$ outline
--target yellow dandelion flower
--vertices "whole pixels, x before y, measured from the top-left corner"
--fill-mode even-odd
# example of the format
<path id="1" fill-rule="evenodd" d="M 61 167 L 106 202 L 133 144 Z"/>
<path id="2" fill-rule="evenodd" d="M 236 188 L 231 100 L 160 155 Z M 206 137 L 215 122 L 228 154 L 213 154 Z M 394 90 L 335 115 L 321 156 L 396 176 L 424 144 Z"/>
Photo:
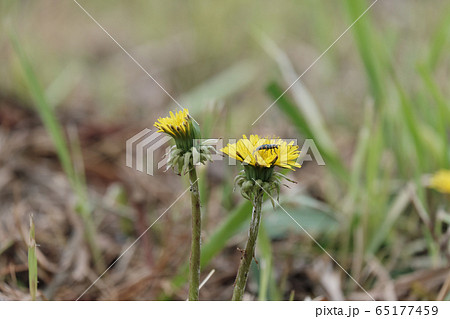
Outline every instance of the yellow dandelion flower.
<path id="1" fill-rule="evenodd" d="M 159 118 L 157 122 L 153 125 L 158 128 L 158 132 L 163 132 L 168 134 L 174 137 L 181 135 L 186 135 L 189 128 L 188 120 L 189 118 L 189 113 L 188 109 L 183 109 L 182 111 L 178 111 L 174 114 L 171 110 L 169 117 Z"/>
<path id="2" fill-rule="evenodd" d="M 270 168 L 277 166 L 294 170 L 295 167 L 299 168 L 302 166 L 296 162 L 299 156 L 298 146 L 294 145 L 294 142 L 287 143 L 280 139 L 261 138 L 257 135 L 251 135 L 249 139 L 243 134 L 243 138 L 237 141 L 237 143 L 229 144 L 221 150 L 225 154 L 244 163 L 255 167 Z"/>
<path id="3" fill-rule="evenodd" d="M 178 148 L 188 152 L 192 147 L 194 143 L 194 139 L 200 139 L 200 131 L 198 127 L 195 122 L 193 122 L 191 117 L 190 117 L 188 109 L 185 108 L 181 111 L 174 112 L 176 113 L 171 112 L 169 117 L 160 118 L 155 122 L 154 126 L 158 128 L 158 132 L 162 132 L 168 134 L 173 137 Z"/>
<path id="4" fill-rule="evenodd" d="M 430 183 L 430 187 L 442 193 L 445 193 L 450 194 L 450 170 L 440 170 L 432 176 Z"/>

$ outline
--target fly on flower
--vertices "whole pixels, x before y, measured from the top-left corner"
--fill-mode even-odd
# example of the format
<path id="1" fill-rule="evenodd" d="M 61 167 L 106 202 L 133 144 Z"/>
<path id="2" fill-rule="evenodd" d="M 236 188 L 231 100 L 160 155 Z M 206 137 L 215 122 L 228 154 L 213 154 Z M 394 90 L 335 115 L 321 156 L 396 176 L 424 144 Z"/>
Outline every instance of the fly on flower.
<path id="1" fill-rule="evenodd" d="M 251 135 L 249 139 L 243 134 L 243 138 L 237 141 L 237 143 L 229 144 L 221 150 L 224 153 L 231 157 L 254 167 L 261 167 L 270 168 L 277 166 L 294 170 L 295 167 L 299 168 L 302 166 L 296 162 L 300 153 L 297 145 L 294 145 L 294 142 L 287 143 L 281 139 L 277 139 L 261 138 L 257 135 Z"/>
<path id="2" fill-rule="evenodd" d="M 296 162 L 300 154 L 297 146 L 292 142 L 288 143 L 278 138 L 263 138 L 256 135 L 251 135 L 249 139 L 243 134 L 243 138 L 234 143 L 226 145 L 221 151 L 229 156 L 242 162 L 244 168 L 235 179 L 235 185 L 239 186 L 241 190 L 241 195 L 246 199 L 252 202 L 253 208 L 248 240 L 245 249 L 245 253 L 242 257 L 234 287 L 232 300 L 242 300 L 244 293 L 252 258 L 254 257 L 256 241 L 262 213 L 261 209 L 264 197 L 264 194 L 268 194 L 274 208 L 276 202 L 273 195 L 279 196 L 281 182 L 286 178 L 283 174 L 274 171 L 276 166 L 293 170 L 302 166 Z"/>
<path id="3" fill-rule="evenodd" d="M 243 163 L 244 169 L 236 178 L 236 184 L 241 187 L 241 194 L 247 199 L 251 199 L 260 186 L 270 193 L 275 192 L 279 194 L 280 185 L 282 179 L 288 179 L 282 174 L 274 171 L 275 166 L 292 170 L 302 167 L 296 162 L 300 154 L 297 146 L 293 142 L 287 143 L 281 139 L 277 138 L 263 138 L 256 135 L 252 135 L 248 139 L 244 134 L 242 138 L 235 143 L 229 144 L 221 150 L 230 157 L 238 160 Z"/>
<path id="4" fill-rule="evenodd" d="M 277 144 L 264 144 L 260 146 L 254 151 L 267 150 L 271 150 L 279 148 L 279 145 Z"/>

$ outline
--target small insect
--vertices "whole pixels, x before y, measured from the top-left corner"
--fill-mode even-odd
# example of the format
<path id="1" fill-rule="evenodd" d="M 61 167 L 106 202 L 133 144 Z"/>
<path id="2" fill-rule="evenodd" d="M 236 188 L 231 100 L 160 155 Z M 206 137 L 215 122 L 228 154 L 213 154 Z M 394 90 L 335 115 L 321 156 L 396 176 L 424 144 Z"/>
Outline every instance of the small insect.
<path id="1" fill-rule="evenodd" d="M 264 144 L 256 148 L 255 152 L 262 150 L 271 150 L 278 149 L 280 145 L 278 144 Z"/>

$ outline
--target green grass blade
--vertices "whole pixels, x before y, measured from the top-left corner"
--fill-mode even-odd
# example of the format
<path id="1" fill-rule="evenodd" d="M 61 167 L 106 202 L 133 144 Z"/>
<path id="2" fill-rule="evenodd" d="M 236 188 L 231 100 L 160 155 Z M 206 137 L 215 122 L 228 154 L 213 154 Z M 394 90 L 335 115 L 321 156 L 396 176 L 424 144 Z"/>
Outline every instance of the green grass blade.
<path id="1" fill-rule="evenodd" d="M 257 242 L 259 251 L 261 255 L 260 266 L 260 274 L 258 298 L 262 301 L 267 300 L 281 300 L 281 294 L 276 285 L 275 279 L 273 273 L 273 252 L 272 247 L 271 240 L 268 233 L 266 229 L 266 224 L 263 219 L 261 223 Z"/>
<path id="2" fill-rule="evenodd" d="M 259 263 L 260 270 L 259 291 L 259 295 L 258 297 L 260 301 L 268 300 L 268 293 L 270 281 L 272 273 L 272 263 L 273 263 L 271 243 L 267 233 L 265 229 L 264 222 L 261 222 L 260 228 L 258 236 L 257 243 L 261 257 Z"/>
<path id="3" fill-rule="evenodd" d="M 205 105 L 212 101 L 220 101 L 231 95 L 244 90 L 256 77 L 258 69 L 253 63 L 246 61 L 242 61 L 235 64 L 196 87 L 191 91 L 180 97 L 181 104 L 187 106 L 194 117 L 202 112 Z"/>
<path id="4" fill-rule="evenodd" d="M 381 225 L 377 227 L 377 231 L 371 239 L 368 245 L 366 252 L 369 256 L 374 255 L 385 241 L 392 229 L 395 223 L 403 212 L 404 212 L 411 200 L 410 193 L 410 187 L 408 184 L 396 197 L 389 208 L 387 213 Z"/>
<path id="5" fill-rule="evenodd" d="M 263 47 L 270 56 L 276 61 L 281 72 L 286 85 L 290 85 L 294 83 L 290 88 L 290 92 L 294 99 L 295 103 L 301 111 L 301 113 L 315 137 L 317 143 L 319 141 L 323 148 L 327 150 L 331 154 L 337 154 L 337 151 L 330 134 L 327 129 L 319 108 L 312 95 L 302 83 L 291 62 L 286 53 L 279 48 L 271 39 L 264 35 L 260 35 L 258 38 Z"/>
<path id="6" fill-rule="evenodd" d="M 219 253 L 224 248 L 231 237 L 232 237 L 242 229 L 246 221 L 250 219 L 252 207 L 251 202 L 247 201 L 238 207 L 232 212 L 228 216 L 204 243 L 201 249 L 201 266 L 202 268 L 206 267 L 213 257 Z M 180 269 L 177 276 L 173 279 L 172 284 L 174 288 L 180 287 L 187 281 L 188 265 L 186 262 Z"/>
<path id="7" fill-rule="evenodd" d="M 252 207 L 250 202 L 246 201 L 246 202 L 242 204 L 223 221 L 217 229 L 213 233 L 202 248 L 202 255 L 201 264 L 203 267 L 207 265 L 215 255 L 223 249 L 226 245 L 229 239 L 241 230 L 245 222 L 250 219 Z"/>
<path id="8" fill-rule="evenodd" d="M 294 301 L 295 295 L 295 290 L 291 290 L 288 301 Z"/>
<path id="9" fill-rule="evenodd" d="M 418 122 L 415 112 L 414 114 L 414 107 L 408 97 L 406 93 L 398 81 L 395 81 L 398 94 L 399 94 L 402 114 L 402 118 L 405 124 L 408 131 L 409 135 L 412 139 L 414 145 L 418 166 L 415 171 L 416 173 L 425 171 L 425 165 L 424 158 L 421 154 L 426 154 L 420 133 L 422 124 Z"/>
<path id="10" fill-rule="evenodd" d="M 91 210 L 87 197 L 87 189 L 85 184 L 83 184 L 83 178 L 77 175 L 74 164 L 71 157 L 69 147 L 66 141 L 64 131 L 57 119 L 53 109 L 48 102 L 43 89 L 40 84 L 30 62 L 21 46 L 15 33 L 11 31 L 10 38 L 14 49 L 24 73 L 24 77 L 37 111 L 54 145 L 62 167 L 68 179 L 73 190 L 77 195 L 77 203 L 76 210 L 84 219 L 86 236 L 93 254 L 96 268 L 99 273 L 105 269 L 99 250 L 95 241 L 95 226 L 92 219 Z"/>
<path id="11" fill-rule="evenodd" d="M 72 183 L 74 182 L 74 172 L 70 156 L 69 148 L 67 146 L 64 137 L 64 132 L 57 119 L 52 109 L 47 101 L 42 88 L 39 83 L 30 63 L 24 51 L 19 43 L 17 36 L 12 32 L 10 32 L 10 38 L 15 52 L 23 69 L 25 80 L 39 115 L 54 144 L 59 158 L 64 171 Z"/>
<path id="12" fill-rule="evenodd" d="M 315 131 L 310 126 L 299 109 L 290 101 L 286 95 L 284 95 L 277 100 L 277 105 L 280 109 L 292 123 L 296 128 L 300 134 L 304 135 L 305 139 L 313 139 L 326 164 L 336 175 L 340 177 L 343 182 L 348 183 L 348 173 L 341 160 L 332 150 L 326 148 L 316 137 Z M 270 97 L 276 100 L 283 92 L 282 88 L 277 83 L 271 83 L 266 90 Z"/>
<path id="13" fill-rule="evenodd" d="M 29 284 L 29 289 L 32 301 L 36 301 L 37 289 L 38 280 L 37 267 L 36 247 L 35 236 L 35 227 L 32 216 L 30 216 L 30 227 L 28 247 L 28 262 Z"/>
<path id="14" fill-rule="evenodd" d="M 72 63 L 65 67 L 61 72 L 47 87 L 45 91 L 45 95 L 49 104 L 53 108 L 58 107 L 68 96 L 72 91 L 81 78 L 80 66 L 76 63 Z"/>
<path id="15" fill-rule="evenodd" d="M 442 21 L 438 25 L 437 29 L 433 38 L 432 39 L 431 47 L 429 53 L 428 63 L 431 70 L 435 70 L 441 57 L 444 50 L 445 46 L 449 44 L 448 41 L 450 37 L 450 6 L 447 7 L 446 13 Z"/>
<path id="16" fill-rule="evenodd" d="M 380 50 L 377 50 L 380 44 L 374 40 L 375 29 L 371 24 L 369 15 L 371 14 L 369 10 L 352 28 L 353 32 L 359 52 L 367 73 L 369 84 L 377 105 L 383 100 L 384 94 L 382 73 L 380 69 L 379 56 Z M 368 2 L 359 0 L 346 0 L 346 6 L 351 22 L 355 21 L 368 7 Z"/>
<path id="17" fill-rule="evenodd" d="M 444 97 L 441 92 L 436 82 L 432 78 L 430 71 L 425 65 L 419 66 L 419 72 L 426 87 L 433 97 L 437 105 L 438 111 L 438 117 L 435 122 L 439 125 L 436 125 L 438 131 L 442 142 L 442 159 L 440 165 L 442 167 L 446 167 L 450 164 L 449 151 L 449 144 L 447 132 L 447 128 L 450 122 L 450 109 L 449 105 Z"/>
<path id="18" fill-rule="evenodd" d="M 368 153 L 370 149 L 370 137 L 371 129 L 373 126 L 372 122 L 373 120 L 373 107 L 371 103 L 366 106 L 364 121 L 360 129 L 357 142 L 355 151 L 352 160 L 350 175 L 350 183 L 348 192 L 344 203 L 344 207 L 346 212 L 353 212 L 355 202 L 358 197 L 360 191 L 364 191 L 361 186 L 364 169 L 364 165 L 368 156 Z"/>

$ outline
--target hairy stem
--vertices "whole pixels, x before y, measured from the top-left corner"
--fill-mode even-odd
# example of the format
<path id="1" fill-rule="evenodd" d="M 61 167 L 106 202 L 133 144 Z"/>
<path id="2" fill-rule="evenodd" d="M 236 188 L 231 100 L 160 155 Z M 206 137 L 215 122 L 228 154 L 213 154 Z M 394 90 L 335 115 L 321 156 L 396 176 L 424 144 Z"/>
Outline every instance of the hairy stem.
<path id="1" fill-rule="evenodd" d="M 199 300 L 200 269 L 200 257 L 201 235 L 201 222 L 200 199 L 199 193 L 198 180 L 196 171 L 195 166 L 191 164 L 189 170 L 189 175 L 191 187 L 192 218 L 192 237 L 191 250 L 190 263 L 189 286 L 189 300 L 194 301 Z"/>
<path id="2" fill-rule="evenodd" d="M 233 294 L 232 299 L 234 301 L 242 301 L 244 293 L 251 263 L 254 256 L 255 246 L 261 219 L 261 209 L 263 198 L 263 190 L 259 189 L 256 194 L 253 201 L 253 205 L 252 218 L 249 231 L 249 237 L 240 264 L 237 276 L 235 282 Z"/>

